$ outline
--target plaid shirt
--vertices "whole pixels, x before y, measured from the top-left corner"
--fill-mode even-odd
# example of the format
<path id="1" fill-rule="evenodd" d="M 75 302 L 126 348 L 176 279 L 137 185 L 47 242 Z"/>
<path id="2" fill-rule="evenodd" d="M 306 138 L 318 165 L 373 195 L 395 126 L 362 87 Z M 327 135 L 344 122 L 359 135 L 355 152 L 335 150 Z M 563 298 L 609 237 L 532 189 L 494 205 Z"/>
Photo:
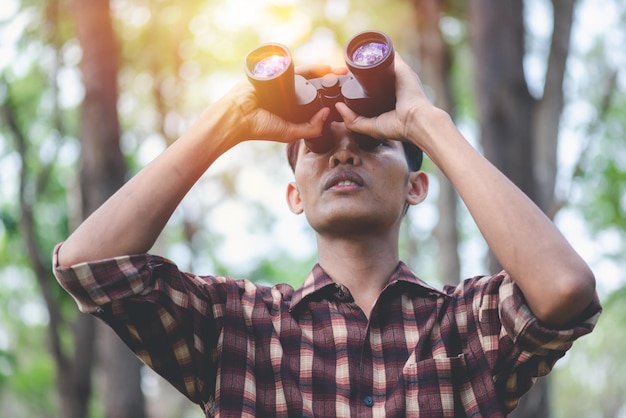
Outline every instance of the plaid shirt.
<path id="1" fill-rule="evenodd" d="M 521 292 L 506 273 L 490 277 L 476 277 L 440 292 L 421 281 L 401 262 L 372 310 L 369 321 L 353 300 L 349 290 L 335 283 L 317 264 L 298 291 L 287 285 L 261 286 L 248 281 L 219 277 L 200 277 L 184 273 L 165 258 L 150 255 L 130 256 L 61 268 L 56 264 L 56 249 L 54 262 L 56 279 L 75 298 L 81 311 L 91 313 L 107 322 L 141 359 L 191 400 L 202 406 L 207 416 L 243 416 L 248 417 L 291 416 L 365 417 L 369 416 L 472 417 L 502 417 L 513 408 L 538 376 L 545 375 L 578 337 L 591 332 L 601 309 L 593 304 L 572 328 L 556 330 L 541 325 L 525 304 Z"/>

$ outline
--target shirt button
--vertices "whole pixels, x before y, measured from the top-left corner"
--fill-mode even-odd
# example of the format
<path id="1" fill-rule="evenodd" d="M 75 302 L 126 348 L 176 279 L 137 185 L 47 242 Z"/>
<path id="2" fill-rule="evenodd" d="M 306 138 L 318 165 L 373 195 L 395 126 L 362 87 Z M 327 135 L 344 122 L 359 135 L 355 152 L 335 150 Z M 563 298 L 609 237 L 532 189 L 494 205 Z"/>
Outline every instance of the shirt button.
<path id="1" fill-rule="evenodd" d="M 371 407 L 374 405 L 374 401 L 372 397 L 373 396 L 367 396 L 364 398 L 364 402 L 366 406 Z"/>

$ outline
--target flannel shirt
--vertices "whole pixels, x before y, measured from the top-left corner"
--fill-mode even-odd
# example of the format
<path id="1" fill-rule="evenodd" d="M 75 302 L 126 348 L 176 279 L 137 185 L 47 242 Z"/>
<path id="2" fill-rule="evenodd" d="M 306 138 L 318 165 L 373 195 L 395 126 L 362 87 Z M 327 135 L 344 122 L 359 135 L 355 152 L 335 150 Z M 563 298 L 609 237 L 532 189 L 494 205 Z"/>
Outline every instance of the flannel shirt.
<path id="1" fill-rule="evenodd" d="M 537 377 L 545 375 L 578 337 L 591 332 L 602 308 L 594 304 L 568 329 L 553 329 L 544 326 L 531 314 L 518 287 L 505 272 L 489 277 L 475 277 L 440 291 L 419 280 L 401 261 L 377 301 L 368 320 L 346 287 L 336 284 L 317 264 L 298 290 L 287 285 L 263 286 L 244 280 L 213 276 L 201 277 L 179 271 L 175 264 L 164 258 L 151 255 L 127 256 L 62 268 L 56 263 L 57 246 L 54 258 L 54 273 L 61 285 L 74 297 L 81 311 L 90 313 L 108 323 L 144 363 L 148 365 L 204 410 L 207 416 L 276 417 L 349 417 L 502 417 L 512 410 Z"/>

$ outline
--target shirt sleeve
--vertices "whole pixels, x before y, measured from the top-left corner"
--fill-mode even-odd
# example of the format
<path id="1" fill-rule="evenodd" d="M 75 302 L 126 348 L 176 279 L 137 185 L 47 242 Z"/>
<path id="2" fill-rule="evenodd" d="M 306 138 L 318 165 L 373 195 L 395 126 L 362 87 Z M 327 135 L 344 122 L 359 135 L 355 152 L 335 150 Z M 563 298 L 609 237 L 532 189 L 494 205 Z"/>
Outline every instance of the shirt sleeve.
<path id="1" fill-rule="evenodd" d="M 492 371 L 494 382 L 507 409 L 511 410 L 517 405 L 519 398 L 531 388 L 537 378 L 548 374 L 555 364 L 571 347 L 575 340 L 591 332 L 596 324 L 601 311 L 600 305 L 596 302 L 592 303 L 579 318 L 567 327 L 556 329 L 541 323 L 530 310 L 520 289 L 505 271 L 495 276 L 472 279 L 465 284 L 465 291 L 472 295 L 472 313 L 477 324 L 477 333 L 468 339 L 475 338 L 474 344 L 479 344 L 485 354 Z M 467 285 L 474 287 L 473 291 L 468 290 Z"/>
<path id="2" fill-rule="evenodd" d="M 180 271 L 175 264 L 164 258 L 147 254 L 128 256 L 64 267 L 58 265 L 57 255 L 60 244 L 55 248 L 53 259 L 54 274 L 61 286 L 71 294 L 81 311 L 92 314 L 106 322 L 141 360 L 161 375 L 191 400 L 199 404 L 210 401 L 215 385 L 217 349 L 216 345 L 222 322 L 221 311 L 229 292 L 238 293 L 237 285 L 233 280 L 217 277 L 200 278 Z"/>

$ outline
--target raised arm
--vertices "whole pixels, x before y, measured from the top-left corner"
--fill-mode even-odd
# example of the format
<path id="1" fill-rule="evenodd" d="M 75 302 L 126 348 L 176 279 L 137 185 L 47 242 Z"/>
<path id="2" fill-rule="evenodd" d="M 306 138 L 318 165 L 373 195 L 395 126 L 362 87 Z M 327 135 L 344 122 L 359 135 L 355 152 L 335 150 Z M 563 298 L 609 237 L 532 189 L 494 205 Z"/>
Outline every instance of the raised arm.
<path id="1" fill-rule="evenodd" d="M 595 298 L 595 279 L 588 266 L 564 238 L 555 226 L 529 198 L 467 142 L 455 126 L 448 114 L 432 105 L 425 96 L 417 76 L 400 57 L 396 55 L 396 90 L 397 102 L 395 110 L 371 119 L 359 117 L 341 103 L 337 107 L 349 129 L 380 138 L 387 138 L 412 142 L 421 148 L 449 179 L 463 200 L 495 256 L 521 289 L 533 313 L 543 322 L 555 326 L 563 325 L 580 315 Z"/>
<path id="2" fill-rule="evenodd" d="M 235 87 L 224 97 L 207 108 L 189 130 L 164 152 L 129 181 L 76 229 L 60 248 L 57 261 L 64 267 L 82 262 L 145 252 L 150 249 L 175 209 L 186 194 L 199 178 L 220 155 L 239 143 L 251 139 L 269 139 L 286 142 L 303 137 L 315 137 L 321 134 L 324 120 L 329 113 L 329 109 L 321 109 L 308 123 L 298 124 L 289 123 L 258 107 L 253 88 L 244 82 Z"/>

